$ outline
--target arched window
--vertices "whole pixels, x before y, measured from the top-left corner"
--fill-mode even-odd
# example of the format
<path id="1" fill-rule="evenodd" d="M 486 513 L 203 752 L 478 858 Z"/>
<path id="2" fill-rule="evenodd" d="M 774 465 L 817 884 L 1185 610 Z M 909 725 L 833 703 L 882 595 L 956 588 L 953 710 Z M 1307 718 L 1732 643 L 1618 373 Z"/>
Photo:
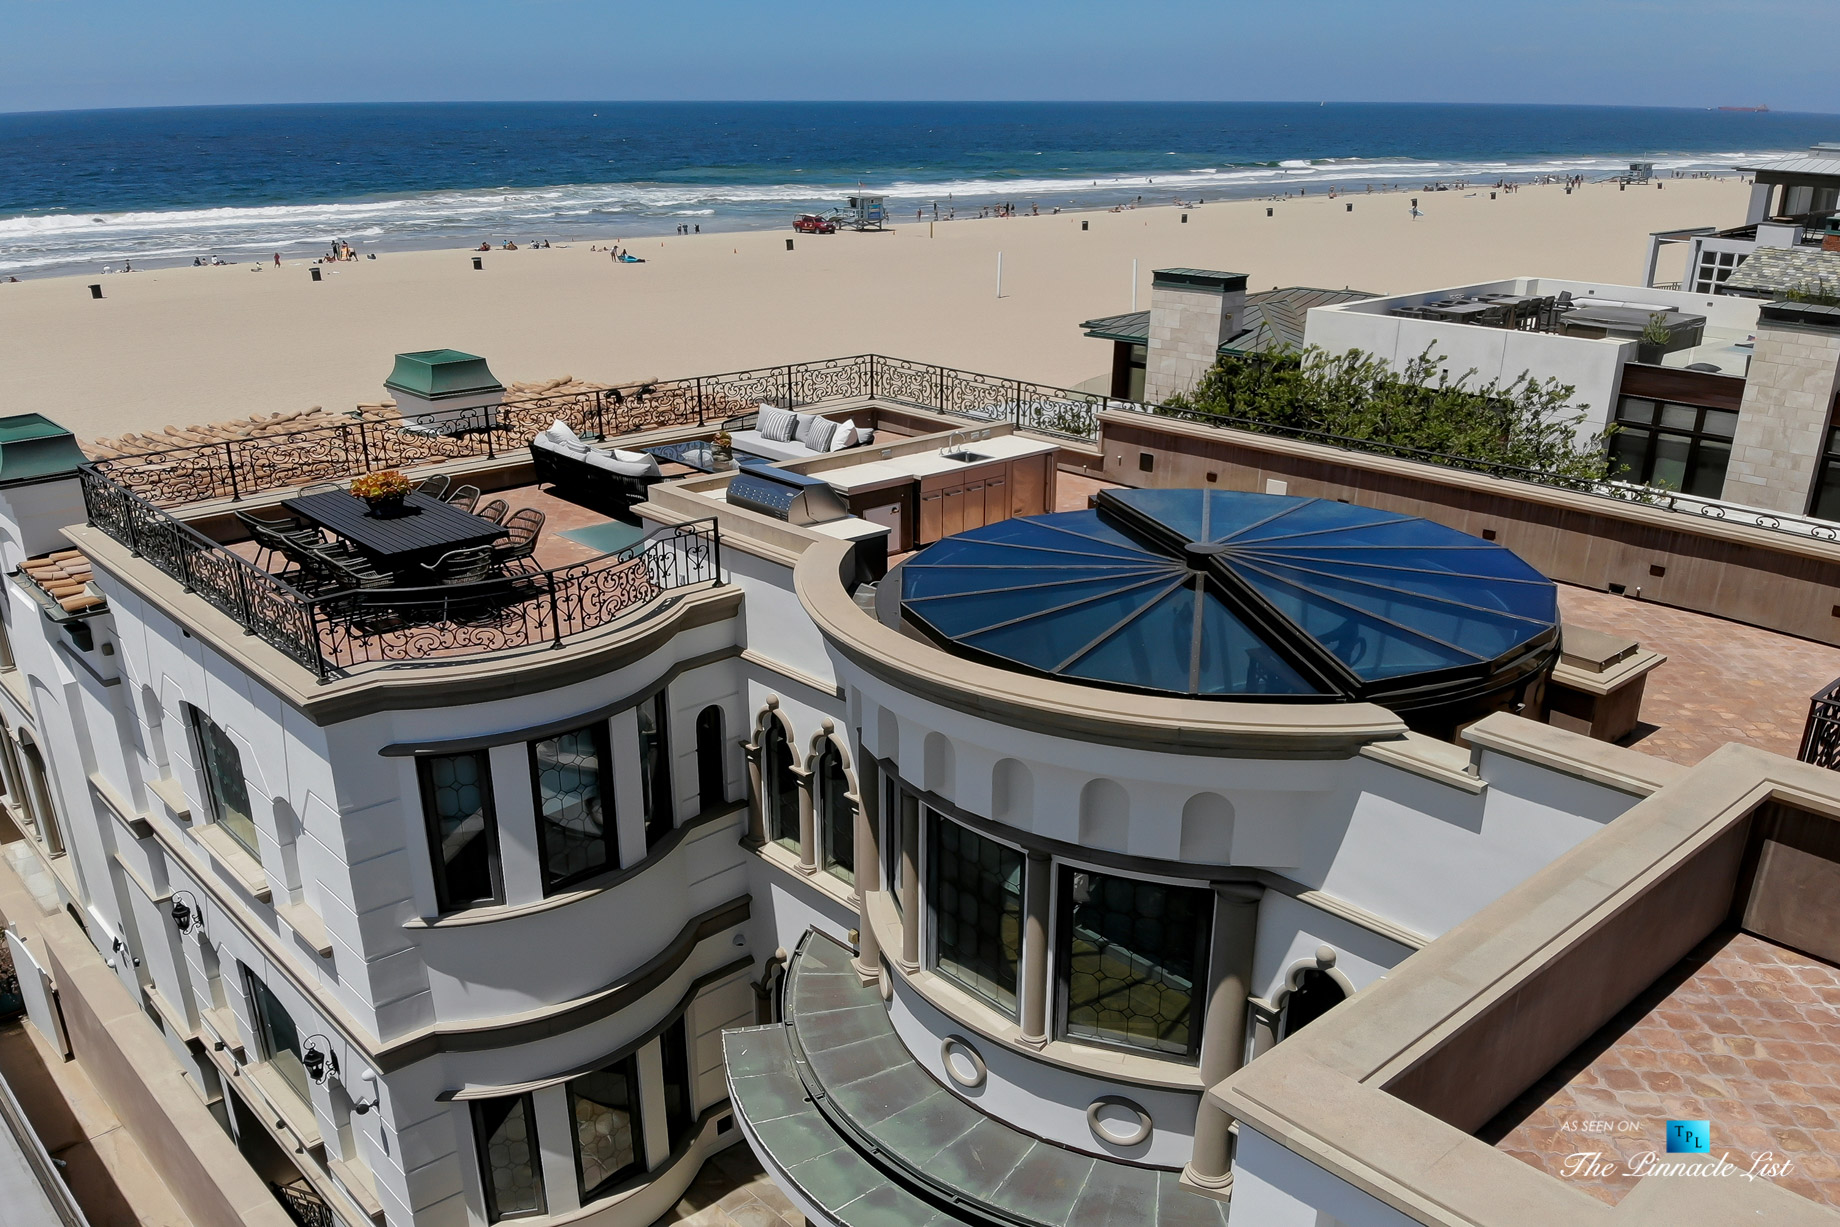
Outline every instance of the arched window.
<path id="1" fill-rule="evenodd" d="M 724 728 L 724 713 L 719 705 L 709 705 L 699 713 L 695 726 L 699 799 L 699 809 L 705 811 L 727 804 L 726 751 Z"/>
<path id="2" fill-rule="evenodd" d="M 849 796 L 849 783 L 845 773 L 842 755 L 836 743 L 827 739 L 819 759 L 817 776 L 825 869 L 847 882 L 854 883 L 854 845 L 855 807 Z"/>
<path id="3" fill-rule="evenodd" d="M 768 715 L 761 742 L 761 780 L 768 838 L 797 853 L 800 845 L 799 792 L 792 750 L 778 715 Z"/>
<path id="4" fill-rule="evenodd" d="M 1298 984 L 1287 996 L 1280 1020 L 1280 1039 L 1287 1037 L 1318 1018 L 1346 999 L 1346 992 L 1328 972 L 1314 967 L 1299 973 Z"/>

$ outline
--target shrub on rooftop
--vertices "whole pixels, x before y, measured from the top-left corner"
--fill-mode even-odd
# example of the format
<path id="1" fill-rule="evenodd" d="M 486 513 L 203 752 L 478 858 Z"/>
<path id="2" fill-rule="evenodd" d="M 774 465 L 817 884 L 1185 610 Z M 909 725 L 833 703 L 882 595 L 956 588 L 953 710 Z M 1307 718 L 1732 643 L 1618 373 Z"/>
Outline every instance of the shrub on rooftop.
<path id="1" fill-rule="evenodd" d="M 1579 435 L 1587 413 L 1574 400 L 1576 389 L 1551 378 L 1539 381 L 1526 372 L 1514 380 L 1477 382 L 1474 369 L 1454 376 L 1430 346 L 1398 371 L 1378 357 L 1357 349 L 1335 354 L 1313 347 L 1254 358 L 1222 357 L 1188 395 L 1175 397 L 1155 411 L 1182 416 L 1197 414 L 1234 420 L 1220 423 L 1251 431 L 1329 437 L 1364 450 L 1485 471 L 1523 470 L 1568 487 L 1595 486 L 1609 476 L 1604 436 Z"/>

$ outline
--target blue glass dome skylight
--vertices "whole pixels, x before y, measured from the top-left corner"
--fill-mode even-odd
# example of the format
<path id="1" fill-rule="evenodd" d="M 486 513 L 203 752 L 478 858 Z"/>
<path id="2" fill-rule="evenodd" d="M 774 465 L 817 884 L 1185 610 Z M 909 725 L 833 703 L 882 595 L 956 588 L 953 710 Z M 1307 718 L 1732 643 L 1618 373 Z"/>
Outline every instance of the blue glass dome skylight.
<path id="1" fill-rule="evenodd" d="M 1121 490 L 1102 493 L 1097 509 L 998 522 L 939 542 L 910 559 L 901 569 L 902 607 L 908 619 L 953 648 L 1047 675 L 1137 690 L 1185 695 L 1334 700 L 1416 693 L 1429 702 L 1543 668 L 1556 650 L 1558 615 L 1554 585 L 1507 549 L 1422 519 L 1319 499 L 1205 490 Z"/>

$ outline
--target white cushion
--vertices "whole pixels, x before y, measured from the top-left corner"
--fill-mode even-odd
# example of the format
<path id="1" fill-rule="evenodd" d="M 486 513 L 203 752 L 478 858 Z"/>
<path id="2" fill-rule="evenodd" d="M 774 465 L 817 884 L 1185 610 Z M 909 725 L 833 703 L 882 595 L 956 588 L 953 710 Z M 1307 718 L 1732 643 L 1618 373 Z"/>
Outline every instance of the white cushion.
<path id="1" fill-rule="evenodd" d="M 798 416 L 790 411 L 771 406 L 762 406 L 758 413 L 757 427 L 763 438 L 780 442 L 790 442 L 794 439 L 798 423 Z"/>
<path id="2" fill-rule="evenodd" d="M 581 442 L 579 437 L 567 423 L 560 419 L 556 419 L 543 433 L 554 442 L 561 444 L 573 444 Z"/>
<path id="3" fill-rule="evenodd" d="M 855 445 L 856 439 L 856 432 L 853 419 L 849 419 L 840 424 L 834 431 L 829 450 L 833 452 L 840 451 Z"/>
<path id="4" fill-rule="evenodd" d="M 647 453 L 622 449 L 615 447 L 612 453 L 616 459 L 631 463 L 643 463 L 655 459 Z"/>
<path id="5" fill-rule="evenodd" d="M 584 458 L 584 462 L 591 467 L 624 476 L 635 477 L 653 477 L 661 475 L 656 458 L 647 456 L 642 463 L 622 460 L 606 453 L 590 450 Z"/>
<path id="6" fill-rule="evenodd" d="M 857 428 L 856 435 L 855 445 L 860 446 L 873 443 L 875 436 L 874 430 L 870 428 Z"/>

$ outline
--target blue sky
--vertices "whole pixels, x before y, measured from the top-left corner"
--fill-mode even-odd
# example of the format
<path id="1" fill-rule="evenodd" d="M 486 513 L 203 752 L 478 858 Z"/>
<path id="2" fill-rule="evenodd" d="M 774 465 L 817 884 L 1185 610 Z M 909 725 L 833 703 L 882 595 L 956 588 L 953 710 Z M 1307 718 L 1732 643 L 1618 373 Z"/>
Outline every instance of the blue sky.
<path id="1" fill-rule="evenodd" d="M 1840 25 L 1836 0 L 933 0 L 911 5 L 841 0 L 668 0 L 646 4 L 606 0 L 0 0 L 7 52 L 0 76 L 0 110 L 275 102 L 543 99 L 891 99 L 1328 100 L 1585 103 L 1699 106 L 1766 103 L 1775 109 L 1840 112 L 1840 79 L 1827 52 Z"/>

